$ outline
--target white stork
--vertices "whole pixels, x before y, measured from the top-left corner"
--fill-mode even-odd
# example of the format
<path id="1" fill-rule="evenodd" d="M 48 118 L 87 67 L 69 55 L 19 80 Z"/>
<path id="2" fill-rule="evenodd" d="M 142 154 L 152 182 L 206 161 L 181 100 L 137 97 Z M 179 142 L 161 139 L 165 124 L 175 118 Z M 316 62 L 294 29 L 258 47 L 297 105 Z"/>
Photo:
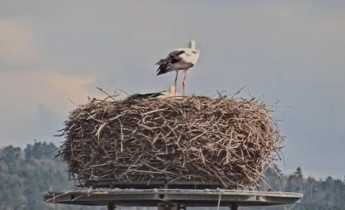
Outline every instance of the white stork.
<path id="1" fill-rule="evenodd" d="M 185 89 L 186 83 L 187 71 L 191 68 L 197 63 L 200 53 L 198 49 L 196 49 L 196 42 L 193 40 L 189 42 L 189 47 L 187 48 L 180 48 L 173 51 L 164 59 L 161 59 L 155 64 L 160 66 L 159 67 L 157 71 L 157 75 L 164 74 L 172 71 L 176 71 L 175 84 L 175 92 L 176 90 L 178 76 L 178 71 L 183 70 L 184 71 L 184 75 L 182 83 L 183 87 L 183 95 L 185 95 Z"/>

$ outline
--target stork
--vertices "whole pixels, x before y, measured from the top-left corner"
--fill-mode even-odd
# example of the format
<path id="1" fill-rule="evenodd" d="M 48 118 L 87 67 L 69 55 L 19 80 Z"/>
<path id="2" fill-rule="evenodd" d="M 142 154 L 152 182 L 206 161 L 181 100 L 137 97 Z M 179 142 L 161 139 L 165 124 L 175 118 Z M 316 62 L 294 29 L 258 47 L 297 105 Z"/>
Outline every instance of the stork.
<path id="1" fill-rule="evenodd" d="M 151 98 L 157 98 L 161 99 L 174 98 L 178 99 L 178 98 L 174 96 L 178 96 L 180 94 L 178 94 L 173 86 L 172 86 L 167 89 L 168 90 L 152 93 L 140 94 L 138 93 L 131 95 L 125 99 L 128 100 L 141 100 Z"/>
<path id="2" fill-rule="evenodd" d="M 183 95 L 185 95 L 186 80 L 187 76 L 187 71 L 191 68 L 197 63 L 200 53 L 198 49 L 196 49 L 196 43 L 193 39 L 189 43 L 189 47 L 185 48 L 181 48 L 173 50 L 166 58 L 162 59 L 161 59 L 155 64 L 160 66 L 157 70 L 157 75 L 159 75 L 167 73 L 172 71 L 176 71 L 175 82 L 175 92 L 176 90 L 177 83 L 178 77 L 178 72 L 180 71 L 184 71 L 184 75 L 182 83 L 183 87 Z"/>

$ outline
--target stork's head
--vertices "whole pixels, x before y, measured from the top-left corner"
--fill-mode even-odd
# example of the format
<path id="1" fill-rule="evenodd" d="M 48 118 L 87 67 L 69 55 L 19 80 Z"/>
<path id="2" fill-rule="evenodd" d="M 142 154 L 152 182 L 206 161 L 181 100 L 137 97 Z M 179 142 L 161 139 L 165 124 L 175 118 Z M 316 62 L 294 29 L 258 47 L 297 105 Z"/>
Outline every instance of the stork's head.
<path id="1" fill-rule="evenodd" d="M 176 90 L 174 86 L 170 86 L 172 87 L 169 87 L 168 92 L 168 96 L 175 96 L 175 94 Z"/>

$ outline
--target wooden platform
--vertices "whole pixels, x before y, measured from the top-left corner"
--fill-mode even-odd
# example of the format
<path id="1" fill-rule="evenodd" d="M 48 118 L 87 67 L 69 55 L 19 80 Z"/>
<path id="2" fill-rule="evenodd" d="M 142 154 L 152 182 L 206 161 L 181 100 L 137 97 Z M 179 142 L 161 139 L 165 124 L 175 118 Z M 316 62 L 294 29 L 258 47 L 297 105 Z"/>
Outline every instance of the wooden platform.
<path id="1" fill-rule="evenodd" d="M 224 207 L 231 207 L 231 209 L 237 209 L 241 206 L 261 206 L 276 205 L 293 204 L 299 201 L 303 195 L 298 193 L 276 192 L 250 191 L 235 190 L 215 189 L 117 189 L 90 189 L 80 189 L 63 192 L 49 192 L 44 195 L 44 201 L 47 203 L 84 205 L 91 205 L 108 206 L 108 209 L 114 209 L 115 206 L 156 206 L 160 209 L 167 209 L 171 210 L 176 209 L 186 209 L 186 207 L 215 207 L 219 206 Z"/>

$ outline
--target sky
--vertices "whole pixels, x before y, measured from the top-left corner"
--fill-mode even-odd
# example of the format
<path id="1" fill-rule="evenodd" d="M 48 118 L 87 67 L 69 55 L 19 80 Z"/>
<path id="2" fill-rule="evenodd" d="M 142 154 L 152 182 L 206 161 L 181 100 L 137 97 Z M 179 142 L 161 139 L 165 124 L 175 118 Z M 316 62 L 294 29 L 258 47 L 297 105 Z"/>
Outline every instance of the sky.
<path id="1" fill-rule="evenodd" d="M 285 172 L 290 173 L 300 166 L 305 174 L 321 178 L 329 176 L 343 179 L 345 175 L 344 161 L 345 157 L 345 95 L 345 1 L 298 0 L 284 1 L 272 1 L 190 0 L 186 1 L 138 0 L 115 1 L 109 0 L 93 1 L 89 0 L 59 1 L 33 0 L 27 1 L 1 0 L 0 8 L 0 148 L 10 144 L 23 147 L 35 141 L 51 141 L 59 145 L 64 140 L 53 136 L 61 129 L 70 112 L 79 104 L 87 103 L 87 97 L 105 97 L 96 87 L 100 87 L 110 93 L 120 89 L 129 93 L 160 91 L 172 86 L 175 74 L 166 74 L 156 77 L 156 60 L 166 56 L 173 49 L 186 46 L 189 40 L 194 39 L 201 51 L 199 62 L 187 75 L 187 94 L 216 96 L 218 91 L 231 95 L 245 87 L 239 96 L 249 98 L 254 95 L 273 109 L 282 135 L 286 136 L 283 152 L 283 160 L 278 163 Z"/>

